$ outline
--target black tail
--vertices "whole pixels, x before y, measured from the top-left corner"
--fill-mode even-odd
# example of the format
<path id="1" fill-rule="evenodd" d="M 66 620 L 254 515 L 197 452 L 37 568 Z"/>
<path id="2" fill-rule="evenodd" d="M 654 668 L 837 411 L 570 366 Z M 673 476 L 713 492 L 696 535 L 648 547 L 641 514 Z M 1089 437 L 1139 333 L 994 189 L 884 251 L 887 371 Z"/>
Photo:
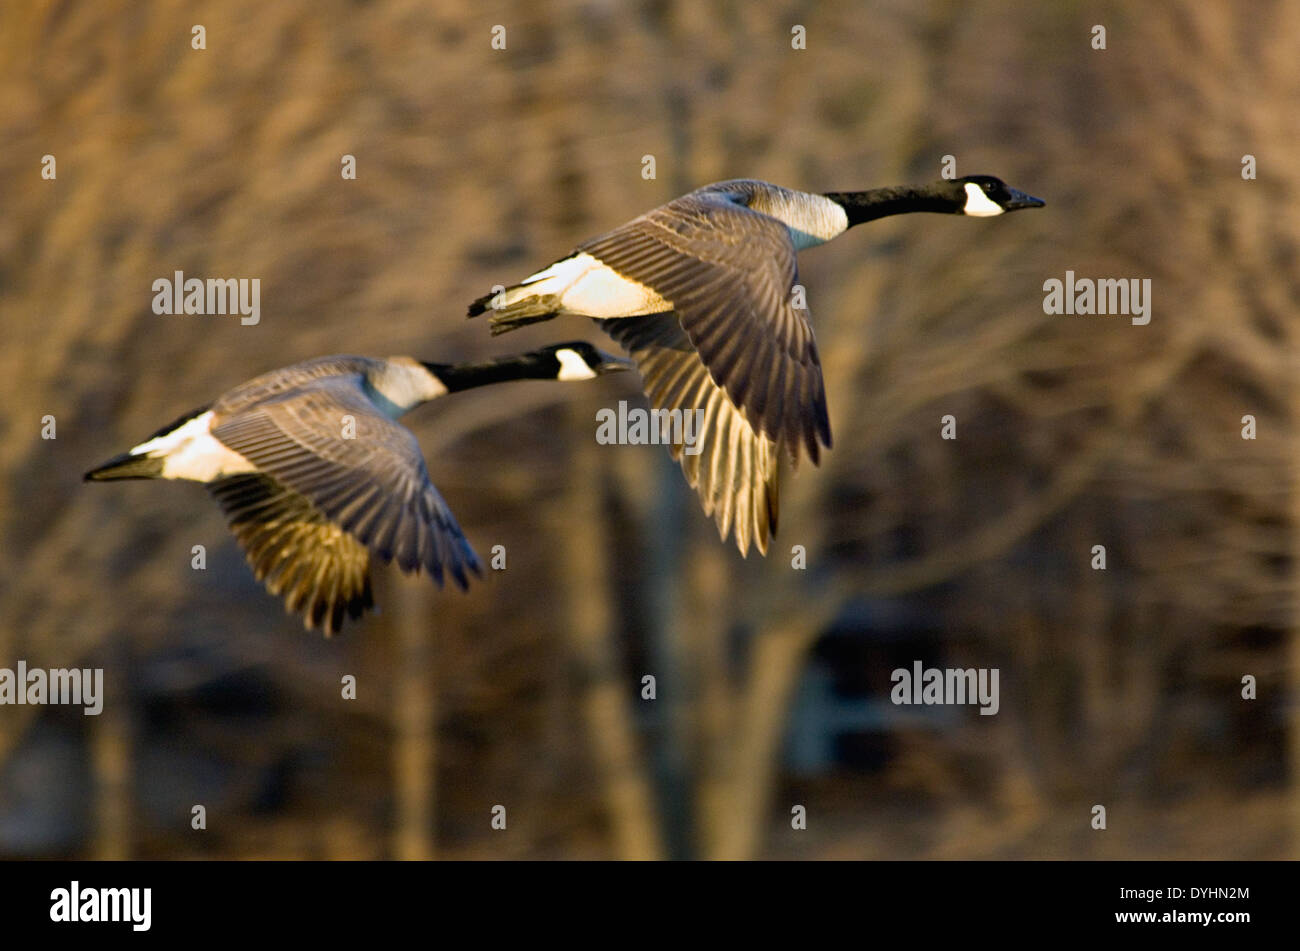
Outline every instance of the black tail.
<path id="1" fill-rule="evenodd" d="M 160 478 L 163 471 L 164 459 L 160 457 L 134 456 L 128 453 L 124 453 L 87 472 L 83 478 L 87 481 L 99 481 L 141 478 Z"/>
<path id="2" fill-rule="evenodd" d="M 495 294 L 489 294 L 475 300 L 469 305 L 468 310 L 467 317 L 470 318 L 480 315 L 492 309 L 492 304 Z"/>
<path id="3" fill-rule="evenodd" d="M 562 304 L 560 298 L 553 294 L 528 294 L 527 285 L 516 285 L 497 294 L 489 294 L 474 301 L 468 308 L 468 317 L 472 318 L 484 313 L 490 313 L 491 332 L 493 336 L 533 323 L 549 320 L 560 314 Z"/>

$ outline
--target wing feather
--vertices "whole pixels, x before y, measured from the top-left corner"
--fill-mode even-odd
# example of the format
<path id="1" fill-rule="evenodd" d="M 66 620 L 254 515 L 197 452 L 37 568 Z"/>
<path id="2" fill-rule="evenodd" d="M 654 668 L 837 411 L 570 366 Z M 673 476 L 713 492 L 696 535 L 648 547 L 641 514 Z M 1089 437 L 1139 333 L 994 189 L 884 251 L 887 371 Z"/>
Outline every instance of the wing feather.
<path id="1" fill-rule="evenodd" d="M 231 529 L 256 577 L 272 594 L 283 598 L 289 611 L 302 614 L 306 628 L 324 627 L 327 637 L 338 631 L 345 615 L 358 619 L 373 603 L 369 572 L 369 550 L 301 495 L 290 490 L 272 478 L 259 474 L 241 474 L 212 482 L 207 486 L 226 514 Z"/>
<path id="2" fill-rule="evenodd" d="M 418 442 L 409 430 L 378 412 L 362 391 L 358 381 L 337 377 L 317 380 L 231 415 L 219 416 L 212 430 L 213 436 L 288 489 L 300 495 L 385 563 L 395 558 L 403 571 L 427 570 L 440 585 L 445 570 L 464 588 L 467 584 L 467 571 L 479 572 L 479 561 L 445 502 L 431 482 Z"/>
<path id="3" fill-rule="evenodd" d="M 731 192 L 703 189 L 664 205 L 578 247 L 622 275 L 651 288 L 668 301 L 711 376 L 756 430 L 797 456 L 801 446 L 815 463 L 819 457 L 819 445 L 832 445 L 819 357 L 806 311 L 792 307 L 792 291 L 797 280 L 796 251 L 788 229 L 781 221 L 749 208 Z M 771 410 L 773 386 L 785 388 L 776 413 Z"/>
<path id="4" fill-rule="evenodd" d="M 657 409 L 701 410 L 703 415 L 697 438 L 700 453 L 687 455 L 680 444 L 670 445 L 670 452 L 682 467 L 689 484 L 698 492 L 705 514 L 713 517 L 724 540 L 734 527 L 738 549 L 746 555 L 751 542 L 765 555 L 770 538 L 777 528 L 779 455 L 776 442 L 754 428 L 713 379 L 674 315 L 667 314 L 599 321 L 602 327 L 628 351 L 636 362 L 652 405 Z"/>

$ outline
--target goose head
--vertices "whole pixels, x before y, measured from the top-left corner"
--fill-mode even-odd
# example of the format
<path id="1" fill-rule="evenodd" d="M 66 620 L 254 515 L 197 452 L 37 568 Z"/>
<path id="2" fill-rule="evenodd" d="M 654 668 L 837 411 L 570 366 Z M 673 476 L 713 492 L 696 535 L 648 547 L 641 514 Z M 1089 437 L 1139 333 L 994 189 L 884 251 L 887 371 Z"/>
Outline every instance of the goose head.
<path id="1" fill-rule="evenodd" d="M 987 175 L 972 175 L 957 179 L 950 183 L 958 189 L 952 193 L 955 213 L 978 217 L 988 217 L 1026 208 L 1044 207 L 1045 201 L 1010 187 L 999 178 Z"/>
<path id="2" fill-rule="evenodd" d="M 545 376 L 561 381 L 570 381 L 590 379 L 606 373 L 631 369 L 633 365 L 631 361 L 604 352 L 584 341 L 576 341 L 549 346 L 535 351 L 531 354 L 546 370 Z"/>

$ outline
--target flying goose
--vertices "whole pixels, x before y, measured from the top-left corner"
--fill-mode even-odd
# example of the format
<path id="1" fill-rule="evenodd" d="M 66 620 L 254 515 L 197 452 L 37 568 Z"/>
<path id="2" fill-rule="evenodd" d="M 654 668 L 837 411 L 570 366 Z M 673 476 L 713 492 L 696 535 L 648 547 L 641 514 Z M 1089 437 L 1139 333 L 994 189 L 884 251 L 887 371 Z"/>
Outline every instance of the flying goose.
<path id="1" fill-rule="evenodd" d="M 386 564 L 395 559 L 404 572 L 428 571 L 441 587 L 445 571 L 464 589 L 468 572 L 480 573 L 480 562 L 430 478 L 417 439 L 395 420 L 418 405 L 451 392 L 517 379 L 581 380 L 631 366 L 630 362 L 604 354 L 586 342 L 569 342 L 482 363 L 454 364 L 423 363 L 408 357 L 325 356 L 276 370 L 235 387 L 209 405 L 181 417 L 133 448 L 85 474 L 85 480 L 180 479 L 204 483 L 221 506 L 255 576 L 293 612 L 301 612 L 307 629 L 323 625 L 328 637 L 338 631 L 345 611 L 355 620 L 373 605 L 369 574 L 371 556 Z"/>
<path id="2" fill-rule="evenodd" d="M 793 291 L 797 283 L 796 252 L 828 241 L 863 221 L 910 212 L 933 212 L 985 217 L 1045 204 L 991 176 L 977 175 L 925 185 L 820 194 L 801 192 L 754 180 L 733 180 L 706 185 L 578 246 L 572 253 L 505 290 L 479 298 L 469 306 L 470 318 L 488 311 L 493 335 L 563 314 L 593 318 L 633 356 L 655 409 L 699 409 L 705 412 L 700 454 L 692 456 L 670 447 L 725 540 L 732 524 L 743 555 L 751 539 L 763 554 L 776 527 L 779 449 L 784 448 L 797 464 L 801 448 L 817 465 L 821 446 L 832 446 L 820 360 L 806 310 Z"/>

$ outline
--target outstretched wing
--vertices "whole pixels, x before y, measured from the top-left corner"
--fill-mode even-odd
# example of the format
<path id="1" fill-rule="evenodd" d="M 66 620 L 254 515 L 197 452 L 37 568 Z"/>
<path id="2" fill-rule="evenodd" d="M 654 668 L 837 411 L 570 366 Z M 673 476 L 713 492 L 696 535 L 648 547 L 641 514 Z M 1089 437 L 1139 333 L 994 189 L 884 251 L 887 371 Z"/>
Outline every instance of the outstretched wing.
<path id="1" fill-rule="evenodd" d="M 208 488 L 227 516 L 229 525 L 255 575 L 273 595 L 282 596 L 289 611 L 302 614 L 307 629 L 323 626 L 328 637 L 339 631 L 345 613 L 356 620 L 373 604 L 369 573 L 369 550 L 303 497 L 270 477 L 258 474 L 241 474 L 208 483 Z"/>
<path id="2" fill-rule="evenodd" d="M 283 396 L 218 420 L 211 434 L 288 489 L 300 495 L 384 562 L 395 560 L 408 573 L 422 567 L 441 585 L 445 569 L 462 588 L 467 586 L 467 570 L 479 572 L 479 561 L 448 507 L 431 482 L 418 443 L 411 432 L 378 412 L 363 393 L 356 378 L 336 377 L 317 380 Z"/>
<path id="3" fill-rule="evenodd" d="M 579 247 L 621 275 L 649 287 L 669 302 L 711 377 L 743 412 L 753 428 L 796 455 L 801 444 L 815 463 L 819 458 L 819 442 L 829 448 L 831 439 L 822 372 L 813 333 L 804 309 L 796 307 L 792 292 L 797 281 L 796 252 L 788 228 L 779 220 L 747 208 L 734 193 L 704 190 L 685 195 Z"/>
<path id="4" fill-rule="evenodd" d="M 652 404 L 656 409 L 702 411 L 696 442 L 698 454 L 687 454 L 679 443 L 670 445 L 671 455 L 680 462 L 689 484 L 698 492 L 706 515 L 712 515 L 724 540 L 734 524 L 737 547 L 747 555 L 751 539 L 763 555 L 777 526 L 779 454 L 775 442 L 754 429 L 713 379 L 673 314 L 598 321 L 601 326 L 633 356 Z"/>

